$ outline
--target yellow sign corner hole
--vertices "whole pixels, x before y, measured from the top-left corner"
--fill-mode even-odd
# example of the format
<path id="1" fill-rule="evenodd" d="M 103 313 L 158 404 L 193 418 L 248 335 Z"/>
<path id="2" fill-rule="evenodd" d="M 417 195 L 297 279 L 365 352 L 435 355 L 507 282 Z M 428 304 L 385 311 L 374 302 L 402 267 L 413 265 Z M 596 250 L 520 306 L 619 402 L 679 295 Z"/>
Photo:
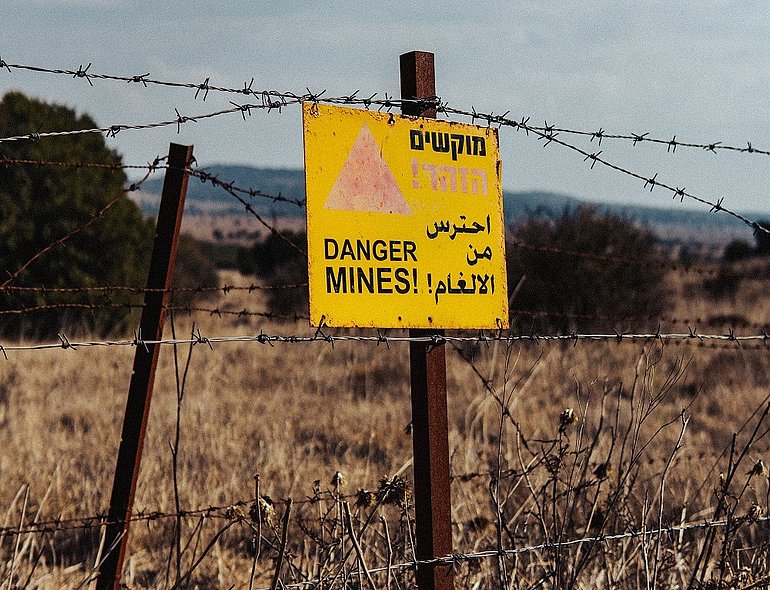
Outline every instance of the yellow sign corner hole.
<path id="1" fill-rule="evenodd" d="M 504 228 L 498 138 L 496 130 L 467 124 L 409 117 L 312 103 L 303 105 L 311 325 L 338 327 L 355 327 L 464 329 L 505 328 L 508 324 Z"/>

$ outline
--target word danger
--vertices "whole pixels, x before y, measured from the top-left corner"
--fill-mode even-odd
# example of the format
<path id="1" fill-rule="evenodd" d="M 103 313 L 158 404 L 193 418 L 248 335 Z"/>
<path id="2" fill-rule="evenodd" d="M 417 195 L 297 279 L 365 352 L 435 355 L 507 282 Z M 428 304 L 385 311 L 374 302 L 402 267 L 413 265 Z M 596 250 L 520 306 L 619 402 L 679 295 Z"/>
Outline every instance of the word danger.
<path id="1" fill-rule="evenodd" d="M 484 136 L 480 136 L 431 131 L 424 131 L 413 128 L 410 132 L 410 149 L 415 150 L 422 151 L 426 149 L 426 144 L 431 147 L 433 152 L 442 153 L 450 153 L 453 161 L 457 160 L 457 156 L 464 154 L 470 156 L 486 156 L 486 142 Z"/>
<path id="2" fill-rule="evenodd" d="M 326 293 L 377 294 L 405 294 L 417 291 L 418 277 L 416 268 L 383 266 L 371 267 L 354 265 L 350 266 L 330 266 L 325 267 Z M 356 239 L 337 240 L 333 238 L 324 238 L 324 256 L 327 261 L 382 262 L 417 262 L 416 243 L 408 240 Z"/>
<path id="3" fill-rule="evenodd" d="M 333 238 L 324 238 L 324 256 L 326 260 L 378 261 L 417 262 L 415 242 L 406 240 L 387 240 L 378 239 L 374 240 L 364 239 L 358 239 L 354 240 L 346 239 L 339 241 Z"/>

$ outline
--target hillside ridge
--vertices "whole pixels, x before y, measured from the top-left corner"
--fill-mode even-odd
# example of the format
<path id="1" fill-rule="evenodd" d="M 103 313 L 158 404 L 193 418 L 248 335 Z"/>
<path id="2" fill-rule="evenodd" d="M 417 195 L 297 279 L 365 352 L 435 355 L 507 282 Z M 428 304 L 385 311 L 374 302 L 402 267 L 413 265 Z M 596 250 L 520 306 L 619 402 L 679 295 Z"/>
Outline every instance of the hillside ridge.
<path id="1" fill-rule="evenodd" d="M 659 207 L 604 203 L 600 201 L 587 201 L 565 194 L 546 191 L 515 191 L 503 190 L 505 221 L 510 226 L 534 215 L 557 215 L 565 210 L 583 206 L 595 206 L 599 211 L 621 215 L 655 232 L 661 240 L 722 246 L 735 239 L 753 240 L 751 228 L 736 218 L 723 213 Z M 201 169 L 225 182 L 231 182 L 239 187 L 256 189 L 265 193 L 293 199 L 304 199 L 304 171 L 300 168 L 264 168 L 244 165 L 214 164 Z M 186 211 L 187 215 L 229 215 L 243 213 L 243 205 L 224 190 L 206 182 L 191 177 L 188 188 Z M 305 216 L 304 210 L 292 203 L 256 198 L 252 204 L 257 213 L 274 217 L 299 219 Z M 139 193 L 132 195 L 146 215 L 155 215 L 163 181 L 162 175 L 145 180 Z M 760 219 L 763 215 L 747 215 L 752 219 Z"/>

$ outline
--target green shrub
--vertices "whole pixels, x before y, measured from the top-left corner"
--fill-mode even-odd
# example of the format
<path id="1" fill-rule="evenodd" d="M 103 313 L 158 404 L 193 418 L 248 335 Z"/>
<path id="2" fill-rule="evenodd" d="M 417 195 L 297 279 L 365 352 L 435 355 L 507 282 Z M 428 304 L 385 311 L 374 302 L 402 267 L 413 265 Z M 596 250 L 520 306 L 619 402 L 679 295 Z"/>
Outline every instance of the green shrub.
<path id="1" fill-rule="evenodd" d="M 665 270 L 652 233 L 637 227 L 628 219 L 612 214 L 601 214 L 593 206 L 573 210 L 567 209 L 557 218 L 534 217 L 515 228 L 508 246 L 507 266 L 513 326 L 518 330 L 539 332 L 550 331 L 564 332 L 593 330 L 624 331 L 641 326 L 655 326 L 657 317 L 667 308 L 670 296 L 663 284 Z"/>
<path id="2" fill-rule="evenodd" d="M 243 274 L 254 275 L 264 280 L 267 284 L 275 286 L 290 285 L 301 285 L 303 286 L 274 289 L 268 292 L 267 298 L 268 312 L 282 316 L 307 315 L 309 311 L 308 290 L 306 285 L 308 280 L 307 258 L 302 252 L 306 247 L 306 234 L 297 232 L 287 231 L 280 234 L 270 234 L 265 240 L 259 241 L 250 248 L 245 248 L 240 251 L 238 257 L 239 269 Z"/>
<path id="3" fill-rule="evenodd" d="M 206 251 L 204 243 L 186 235 L 180 237 L 172 285 L 176 290 L 171 304 L 175 306 L 189 306 L 200 300 L 208 300 L 216 297 L 216 292 L 208 290 L 194 291 L 201 287 L 218 287 L 219 283 L 217 268 L 214 260 Z"/>
<path id="4" fill-rule="evenodd" d="M 4 280 L 13 275 L 12 286 L 58 288 L 144 285 L 152 243 L 152 224 L 143 218 L 138 208 L 123 192 L 127 180 L 123 170 L 108 168 L 9 164 L 0 167 L 0 271 Z M 4 316 L 0 326 L 0 334 L 6 337 L 51 337 L 62 331 L 89 330 L 104 334 L 124 330 L 134 323 L 136 317 L 117 305 L 138 301 L 135 294 L 117 291 L 113 293 L 13 292 L 0 290 L 0 310 L 37 309 L 33 312 Z M 0 136 L 24 135 L 38 131 L 87 129 L 97 126 L 88 115 L 79 115 L 72 109 L 31 99 L 18 92 L 9 92 L 0 101 Z M 17 159 L 116 165 L 122 163 L 117 153 L 107 147 L 101 134 L 90 133 L 31 141 L 20 141 L 3 144 L 3 157 Z M 43 249 L 84 224 L 116 197 L 117 202 L 99 219 L 63 243 L 54 246 L 22 270 L 23 265 Z M 46 305 L 94 306 L 42 309 Z"/>
<path id="5" fill-rule="evenodd" d="M 737 239 L 730 242 L 725 248 L 722 259 L 725 262 L 733 262 L 746 259 L 754 255 L 755 251 L 749 243 L 744 240 Z"/>

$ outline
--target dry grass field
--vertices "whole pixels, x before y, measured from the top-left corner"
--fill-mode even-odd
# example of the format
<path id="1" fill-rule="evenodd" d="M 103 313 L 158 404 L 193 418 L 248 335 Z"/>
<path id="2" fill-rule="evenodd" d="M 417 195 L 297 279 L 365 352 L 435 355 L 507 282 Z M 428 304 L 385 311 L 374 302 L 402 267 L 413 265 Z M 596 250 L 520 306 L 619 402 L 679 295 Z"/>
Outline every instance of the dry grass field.
<path id="1" fill-rule="evenodd" d="M 768 454 L 770 361 L 767 348 L 723 342 L 713 348 L 696 339 L 678 344 L 657 341 L 556 343 L 544 342 L 447 345 L 449 415 L 456 587 L 461 588 L 752 588 L 770 585 L 768 561 Z M 127 588 L 407 588 L 413 585 L 413 569 L 398 566 L 414 559 L 408 348 L 404 343 L 277 343 L 273 346 L 254 342 L 168 347 L 162 349 L 135 507 L 140 520 L 134 521 L 123 580 Z M 99 347 L 74 350 L 12 351 L 0 363 L 0 527 L 0 588 L 88 588 L 102 553 L 99 523 L 79 520 L 106 512 L 134 350 L 129 347 Z M 661 332 L 759 333 L 769 319 L 768 262 L 743 263 L 745 275 L 733 297 L 708 298 L 703 273 L 672 271 L 667 279 L 678 304 L 660 325 Z M 306 324 L 201 314 L 173 319 L 177 335 L 275 334 L 313 334 Z M 260 293 L 233 291 L 211 305 L 260 309 Z M 247 285 L 251 280 L 228 274 L 222 281 Z M 361 566 L 378 569 L 368 579 Z M 519 550 L 502 556 L 498 549 Z"/>

